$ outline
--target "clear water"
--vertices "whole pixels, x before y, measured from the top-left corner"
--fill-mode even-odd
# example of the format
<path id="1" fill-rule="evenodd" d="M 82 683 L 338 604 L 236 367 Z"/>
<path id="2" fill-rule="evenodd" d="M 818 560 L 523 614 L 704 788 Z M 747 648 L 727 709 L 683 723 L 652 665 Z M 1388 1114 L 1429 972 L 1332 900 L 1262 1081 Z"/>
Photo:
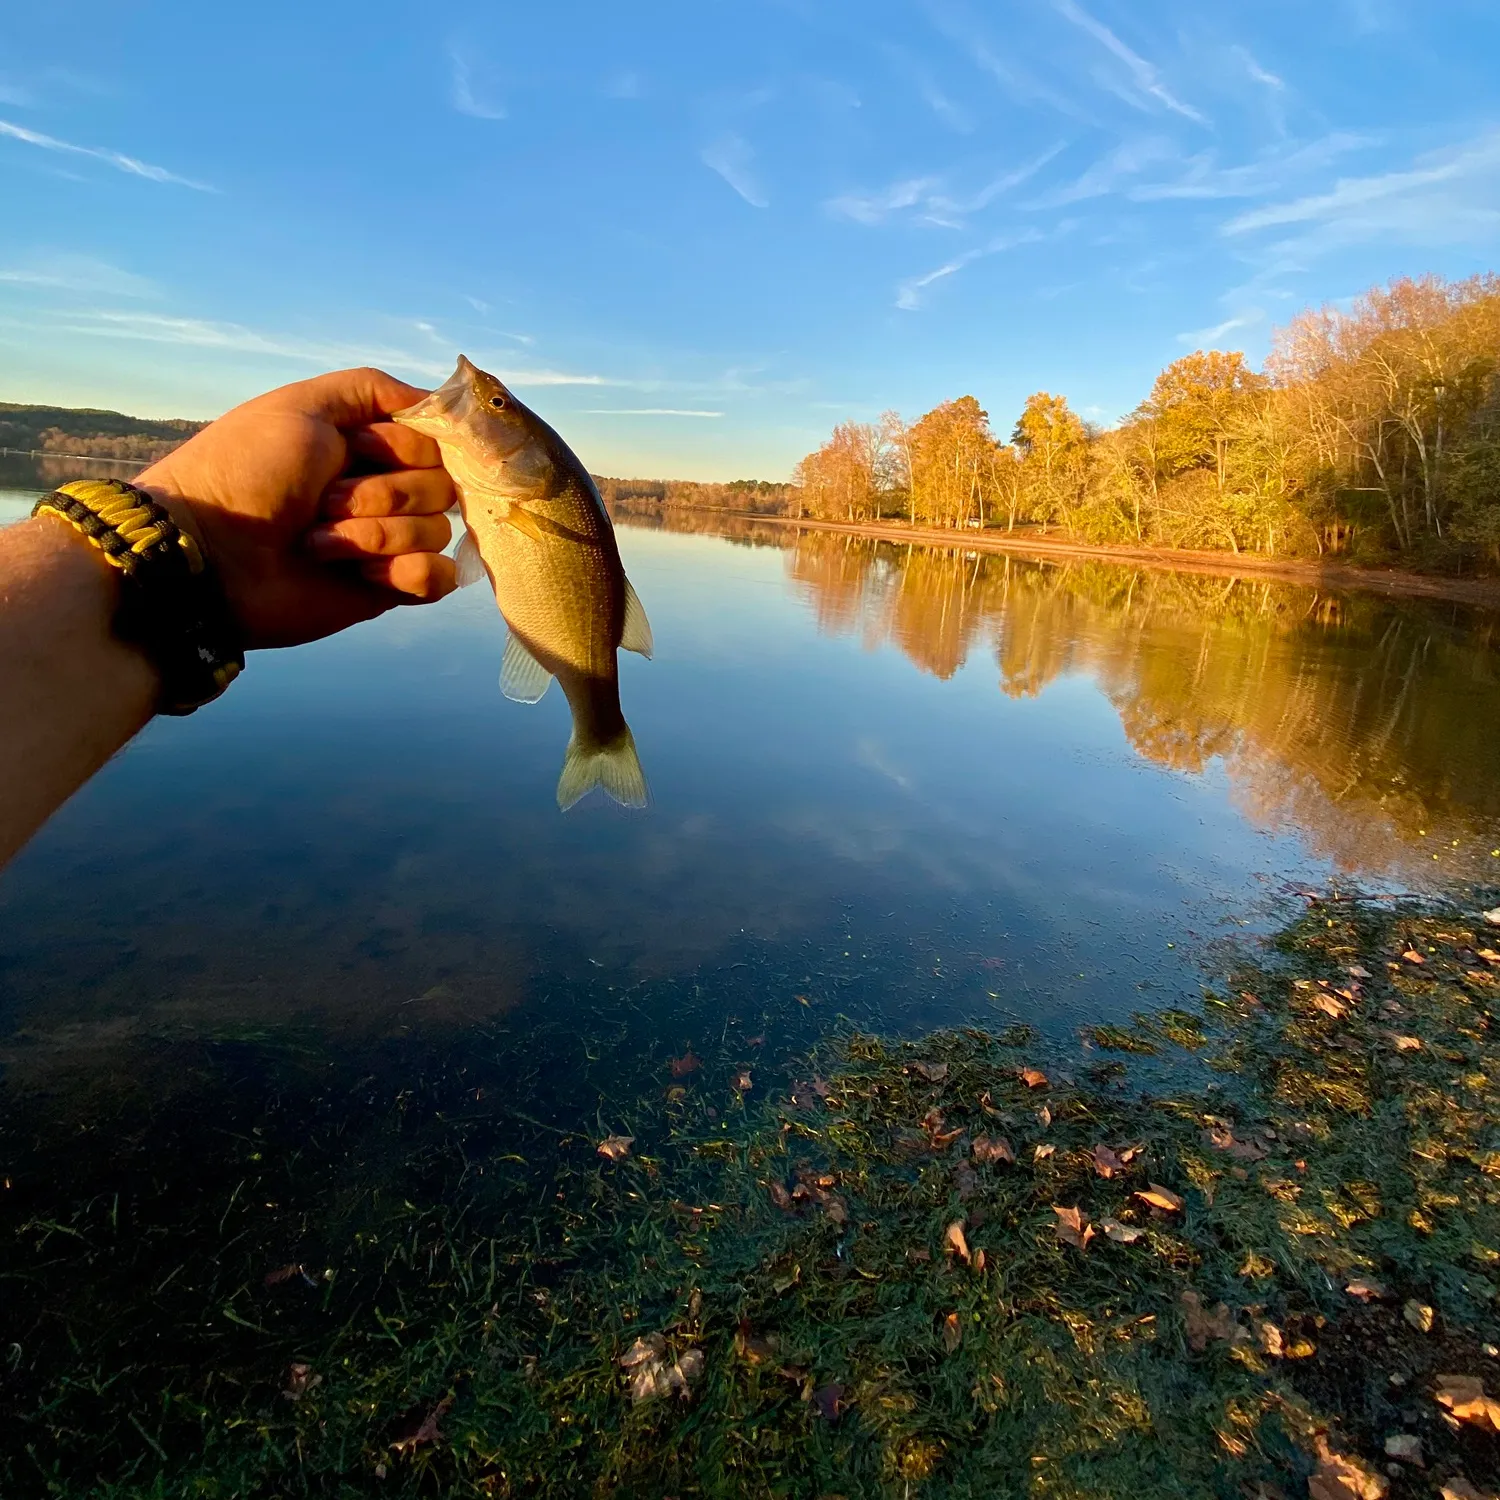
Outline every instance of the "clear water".
<path id="1" fill-rule="evenodd" d="M 85 1098 L 101 1076 L 139 1075 L 164 1044 L 297 1034 L 352 1060 L 369 1047 L 537 1029 L 608 1040 L 619 1064 L 767 1025 L 789 1050 L 844 1017 L 889 1030 L 1026 1019 L 1055 1034 L 1199 992 L 1215 944 L 1273 915 L 1290 890 L 1340 879 L 1384 891 L 1495 878 L 1500 866 L 1500 690 L 1495 619 L 1466 610 L 1100 566 L 1059 567 L 742 526 L 735 537 L 623 525 L 620 548 L 655 628 L 657 660 L 622 657 L 622 695 L 654 794 L 644 815 L 591 802 L 562 817 L 552 798 L 569 725 L 560 692 L 527 709 L 497 691 L 504 628 L 481 588 L 293 652 L 259 654 L 225 700 L 188 719 L 156 722 L 61 812 L 0 878 L 0 1097 Z M 25 514 L 28 497 L 0 496 L 0 521 Z"/>

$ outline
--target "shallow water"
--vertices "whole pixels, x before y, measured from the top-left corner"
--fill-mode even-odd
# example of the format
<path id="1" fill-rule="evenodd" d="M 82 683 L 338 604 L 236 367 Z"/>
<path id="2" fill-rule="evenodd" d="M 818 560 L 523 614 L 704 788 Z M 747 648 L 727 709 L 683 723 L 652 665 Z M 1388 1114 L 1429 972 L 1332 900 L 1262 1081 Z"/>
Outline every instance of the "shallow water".
<path id="1" fill-rule="evenodd" d="M 552 799 L 568 725 L 560 692 L 527 709 L 498 694 L 503 626 L 480 588 L 294 652 L 258 655 L 227 698 L 191 719 L 157 721 L 61 813 L 0 879 L 0 1087 L 18 1097 L 46 1082 L 54 1104 L 98 1075 L 137 1069 L 154 1044 L 297 1033 L 347 1055 L 427 1033 L 461 1043 L 465 1030 L 502 1016 L 511 1035 L 544 1024 L 642 1056 L 706 1043 L 732 1021 L 792 1045 L 847 1017 L 895 1030 L 1025 1019 L 1052 1033 L 1199 993 L 1213 943 L 1261 922 L 1289 890 L 1339 879 L 1381 890 L 1492 878 L 1500 867 L 1500 690 L 1494 618 L 1466 610 L 1092 565 L 1068 568 L 737 525 L 738 538 L 624 525 L 620 547 L 656 630 L 657 660 L 622 656 L 622 693 L 655 798 L 644 815 L 593 802 L 561 817 Z M 28 501 L 11 492 L 0 519 L 17 519 Z"/>

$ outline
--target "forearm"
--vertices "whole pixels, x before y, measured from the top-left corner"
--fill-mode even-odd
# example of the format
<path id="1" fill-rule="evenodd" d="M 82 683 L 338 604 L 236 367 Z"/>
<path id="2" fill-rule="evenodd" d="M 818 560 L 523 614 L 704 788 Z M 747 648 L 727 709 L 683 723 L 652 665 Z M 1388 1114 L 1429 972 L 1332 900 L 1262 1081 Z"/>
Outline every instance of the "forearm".
<path id="1" fill-rule="evenodd" d="M 119 595 L 121 575 L 61 517 L 41 516 L 0 531 L 0 707 L 5 723 L 0 738 L 0 864 L 9 859 L 58 807 L 142 728 L 152 715 L 159 687 L 155 670 L 140 651 L 115 639 L 111 626 Z"/>

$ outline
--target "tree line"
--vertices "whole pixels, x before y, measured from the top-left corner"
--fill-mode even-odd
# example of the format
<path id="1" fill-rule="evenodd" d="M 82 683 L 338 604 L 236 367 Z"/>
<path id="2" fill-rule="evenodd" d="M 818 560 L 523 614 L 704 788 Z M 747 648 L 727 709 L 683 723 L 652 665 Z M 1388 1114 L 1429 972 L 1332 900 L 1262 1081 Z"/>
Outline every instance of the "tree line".
<path id="1" fill-rule="evenodd" d="M 995 437 L 988 414 L 971 394 L 946 402 L 909 424 L 892 411 L 873 423 L 845 422 L 799 464 L 782 506 L 787 514 L 858 522 L 894 518 L 935 527 L 1039 526 L 1086 540 L 1286 555 L 1343 555 L 1359 560 L 1395 556 L 1424 566 L 1500 565 L 1500 277 L 1485 275 L 1454 282 L 1434 276 L 1402 279 L 1367 292 L 1348 307 L 1306 311 L 1277 332 L 1264 370 L 1254 370 L 1241 352 L 1196 351 L 1163 369 L 1146 400 L 1113 428 L 1103 429 L 1082 419 L 1063 396 L 1040 391 L 1027 399 L 1007 442 Z"/>
<path id="2" fill-rule="evenodd" d="M 72 454 L 129 461 L 146 464 L 164 456 L 206 424 L 184 419 L 144 419 L 104 409 L 68 408 L 29 404 L 0 403 L 0 449 L 57 454 Z"/>

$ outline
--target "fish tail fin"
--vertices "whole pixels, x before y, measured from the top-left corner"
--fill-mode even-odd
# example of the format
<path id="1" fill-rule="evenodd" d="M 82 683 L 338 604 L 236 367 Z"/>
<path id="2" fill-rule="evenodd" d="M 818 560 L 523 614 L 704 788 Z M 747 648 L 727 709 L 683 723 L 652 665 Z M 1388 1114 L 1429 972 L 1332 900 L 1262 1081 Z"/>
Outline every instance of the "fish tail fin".
<path id="1" fill-rule="evenodd" d="M 570 740 L 557 789 L 559 807 L 565 812 L 596 786 L 601 786 L 615 802 L 630 808 L 646 807 L 649 799 L 648 790 L 631 732 L 625 727 L 613 742 L 603 747 L 585 748 L 575 740 Z"/>

